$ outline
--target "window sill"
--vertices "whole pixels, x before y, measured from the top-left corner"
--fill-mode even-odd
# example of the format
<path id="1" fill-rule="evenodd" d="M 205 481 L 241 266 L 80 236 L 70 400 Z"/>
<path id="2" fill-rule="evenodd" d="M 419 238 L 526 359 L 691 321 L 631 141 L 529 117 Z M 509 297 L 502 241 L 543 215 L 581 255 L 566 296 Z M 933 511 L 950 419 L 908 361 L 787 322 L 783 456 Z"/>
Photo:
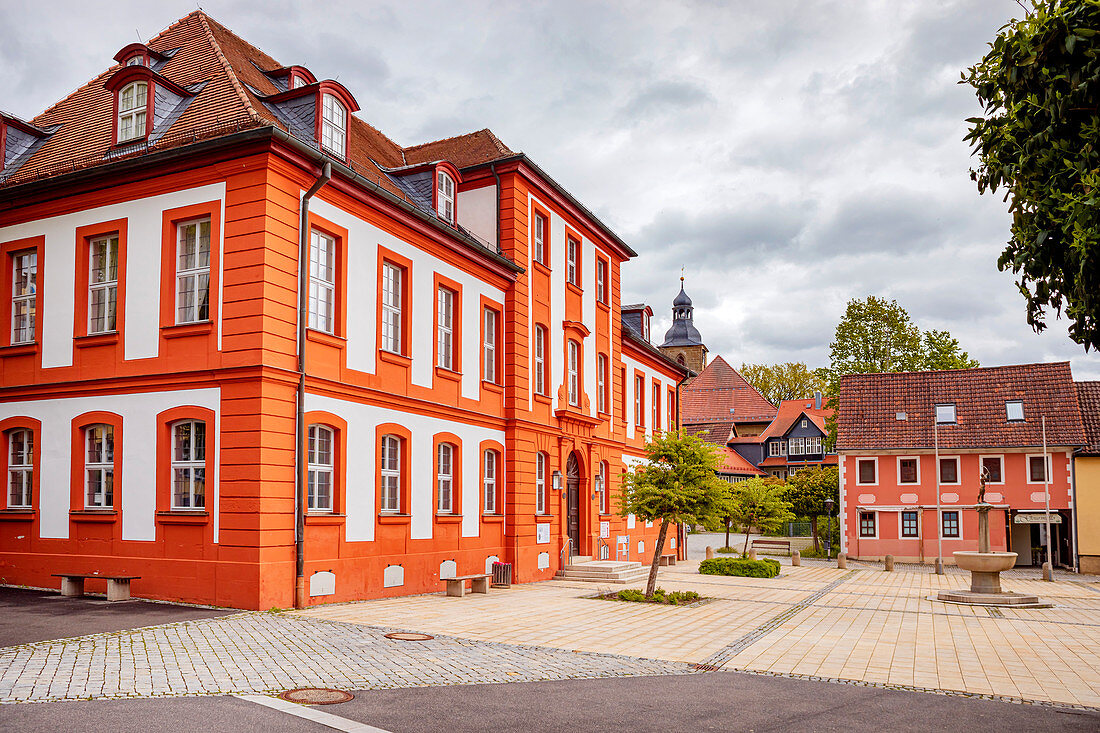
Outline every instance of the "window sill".
<path id="1" fill-rule="evenodd" d="M 37 511 L 33 508 L 6 508 L 0 510 L 0 522 L 5 521 L 33 521 L 37 515 Z"/>
<path id="2" fill-rule="evenodd" d="M 78 348 L 91 347 L 117 344 L 119 340 L 119 331 L 111 331 L 113 332 L 91 334 L 80 336 L 74 338 L 74 345 Z"/>
<path id="3" fill-rule="evenodd" d="M 549 396 L 535 392 L 533 396 L 536 402 L 542 403 L 548 405 L 552 405 L 552 400 Z"/>
<path id="4" fill-rule="evenodd" d="M 201 322 L 175 324 L 161 327 L 161 335 L 165 338 L 170 339 L 197 336 L 207 336 L 213 331 L 213 325 L 211 321 L 203 321 Z"/>
<path id="5" fill-rule="evenodd" d="M 177 509 L 179 510 L 157 511 L 157 522 L 173 524 L 206 524 L 209 518 L 209 513 L 204 510 L 197 510 Z"/>
<path id="6" fill-rule="evenodd" d="M 502 395 L 504 390 L 503 386 L 494 382 L 486 380 L 482 380 L 482 388 Z"/>
<path id="7" fill-rule="evenodd" d="M 534 517 L 536 524 L 548 524 L 552 522 L 554 516 L 547 514 L 535 514 Z"/>
<path id="8" fill-rule="evenodd" d="M 378 352 L 378 357 L 380 361 L 389 363 L 404 367 L 410 367 L 412 361 L 411 357 L 387 351 L 381 348 Z"/>
<path id="9" fill-rule="evenodd" d="M 436 523 L 460 523 L 464 515 L 452 513 L 436 513 L 435 517 Z"/>
<path id="10" fill-rule="evenodd" d="M 40 345 L 36 342 L 30 342 L 28 343 L 14 344 L 0 348 L 0 358 L 30 355 L 36 354 Z"/>
<path id="11" fill-rule="evenodd" d="M 505 518 L 503 514 L 484 514 L 480 517 L 482 521 L 488 523 L 502 523 Z"/>
<path id="12" fill-rule="evenodd" d="M 575 284 L 570 282 L 566 282 L 567 291 L 571 292 L 578 295 L 583 295 L 583 289 L 579 286 Z"/>
<path id="13" fill-rule="evenodd" d="M 334 348 L 341 349 L 345 348 L 346 344 L 346 338 L 314 329 L 307 329 L 306 334 L 307 340 L 326 345 Z"/>
<path id="14" fill-rule="evenodd" d="M 596 304 L 598 308 L 605 312 L 610 312 L 610 305 L 606 302 L 598 300 L 597 299 Z"/>
<path id="15" fill-rule="evenodd" d="M 70 519 L 75 522 L 104 523 L 112 523 L 116 521 L 118 516 L 118 512 L 112 509 L 103 510 L 91 509 L 83 510 L 71 510 L 69 513 Z"/>
<path id="16" fill-rule="evenodd" d="M 388 525 L 408 525 L 411 521 L 411 515 L 407 514 L 381 513 L 378 516 L 378 523 Z"/>
<path id="17" fill-rule="evenodd" d="M 532 258 L 532 263 L 538 271 L 545 275 L 549 276 L 551 273 L 550 267 L 546 264 L 538 260 Z"/>
<path id="18" fill-rule="evenodd" d="M 306 525 L 340 525 L 345 523 L 346 518 L 345 514 L 322 512 L 306 513 L 304 520 Z"/>
<path id="19" fill-rule="evenodd" d="M 435 366 L 435 373 L 437 377 L 457 382 L 461 380 L 462 376 L 461 372 L 446 368 L 447 367 Z"/>

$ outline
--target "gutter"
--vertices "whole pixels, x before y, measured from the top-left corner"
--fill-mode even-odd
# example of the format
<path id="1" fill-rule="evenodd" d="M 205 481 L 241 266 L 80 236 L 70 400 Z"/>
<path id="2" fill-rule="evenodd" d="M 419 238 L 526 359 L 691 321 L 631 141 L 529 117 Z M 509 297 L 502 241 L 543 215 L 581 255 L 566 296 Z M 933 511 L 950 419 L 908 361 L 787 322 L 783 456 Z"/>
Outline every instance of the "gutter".
<path id="1" fill-rule="evenodd" d="M 297 364 L 298 370 L 295 466 L 295 551 L 296 557 L 295 608 L 304 608 L 308 605 L 304 574 L 304 520 L 307 503 L 305 493 L 307 488 L 303 473 L 307 464 L 305 422 L 305 393 L 306 373 L 305 354 L 308 319 L 309 249 L 310 245 L 309 204 L 312 197 L 332 179 L 332 163 L 325 162 L 320 176 L 304 195 L 300 203 L 298 289 L 299 293 L 298 314 Z"/>

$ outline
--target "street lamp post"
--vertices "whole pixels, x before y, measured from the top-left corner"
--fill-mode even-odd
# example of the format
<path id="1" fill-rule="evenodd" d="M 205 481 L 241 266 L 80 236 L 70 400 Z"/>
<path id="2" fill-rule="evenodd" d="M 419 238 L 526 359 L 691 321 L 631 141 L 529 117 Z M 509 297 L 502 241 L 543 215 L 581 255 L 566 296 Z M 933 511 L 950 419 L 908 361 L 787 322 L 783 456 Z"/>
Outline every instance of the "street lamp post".
<path id="1" fill-rule="evenodd" d="M 827 515 L 827 527 L 824 542 L 827 558 L 831 559 L 831 527 L 832 513 L 834 506 L 834 502 L 831 498 L 824 500 L 824 504 Z"/>

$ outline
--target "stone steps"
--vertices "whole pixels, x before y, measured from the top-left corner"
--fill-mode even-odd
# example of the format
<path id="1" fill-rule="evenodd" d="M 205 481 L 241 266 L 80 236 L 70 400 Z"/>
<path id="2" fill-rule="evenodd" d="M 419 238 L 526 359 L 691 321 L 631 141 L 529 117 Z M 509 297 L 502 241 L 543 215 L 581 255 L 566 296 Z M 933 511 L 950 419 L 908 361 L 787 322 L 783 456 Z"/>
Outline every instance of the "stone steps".
<path id="1" fill-rule="evenodd" d="M 574 557 L 568 565 L 555 576 L 560 579 L 588 582 L 616 584 L 623 584 L 636 582 L 648 578 L 649 568 L 638 562 L 610 561 L 595 561 L 587 560 L 581 557 Z"/>

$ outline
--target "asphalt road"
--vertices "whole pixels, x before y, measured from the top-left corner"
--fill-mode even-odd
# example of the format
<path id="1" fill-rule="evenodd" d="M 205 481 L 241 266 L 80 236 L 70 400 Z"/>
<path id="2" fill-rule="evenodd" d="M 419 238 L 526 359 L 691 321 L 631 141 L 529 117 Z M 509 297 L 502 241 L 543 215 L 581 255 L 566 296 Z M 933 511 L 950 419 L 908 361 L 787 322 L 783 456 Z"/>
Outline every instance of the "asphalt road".
<path id="1" fill-rule="evenodd" d="M 109 602 L 102 597 L 64 598 L 57 592 L 0 587 L 0 647 L 98 633 L 109 632 L 195 619 L 209 618 L 235 612 L 230 610 L 219 610 L 158 603 L 136 600 Z M 0 709 L 0 726 L 3 726 L 3 711 Z"/>
<path id="2" fill-rule="evenodd" d="M 775 731 L 779 733 L 822 731 L 940 731 L 1047 730 L 1096 732 L 1100 727 L 1100 713 L 734 673 L 718 672 L 698 675 L 417 688 L 358 692 L 354 701 L 315 708 L 320 711 L 396 733 L 415 732 L 536 731 Z M 232 697 L 16 705 L 0 707 L 0 729 L 22 731 L 123 731 L 146 730 L 214 733 L 224 731 L 312 731 L 332 729 Z"/>

